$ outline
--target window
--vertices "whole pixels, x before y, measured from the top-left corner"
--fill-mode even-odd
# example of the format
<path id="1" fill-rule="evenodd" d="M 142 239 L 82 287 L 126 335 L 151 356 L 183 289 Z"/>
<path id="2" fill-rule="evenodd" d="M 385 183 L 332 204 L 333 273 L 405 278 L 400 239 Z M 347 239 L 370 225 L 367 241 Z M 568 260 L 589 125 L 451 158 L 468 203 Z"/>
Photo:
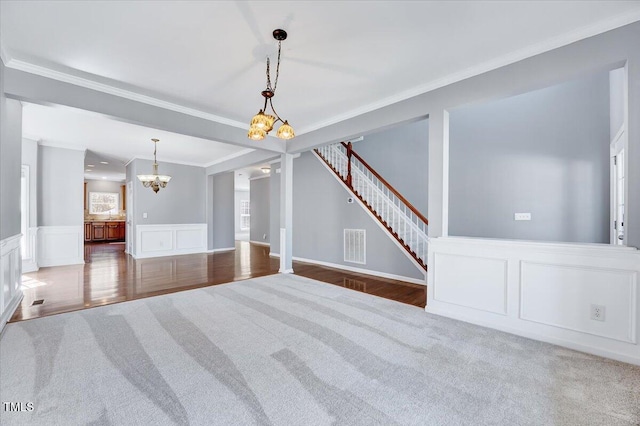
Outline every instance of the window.
<path id="1" fill-rule="evenodd" d="M 115 214 L 119 214 L 119 193 L 93 192 L 89 192 L 89 213 L 92 214 L 108 215 Z"/>
<path id="2" fill-rule="evenodd" d="M 250 229 L 250 204 L 249 200 L 240 200 L 240 229 L 245 230 Z"/>

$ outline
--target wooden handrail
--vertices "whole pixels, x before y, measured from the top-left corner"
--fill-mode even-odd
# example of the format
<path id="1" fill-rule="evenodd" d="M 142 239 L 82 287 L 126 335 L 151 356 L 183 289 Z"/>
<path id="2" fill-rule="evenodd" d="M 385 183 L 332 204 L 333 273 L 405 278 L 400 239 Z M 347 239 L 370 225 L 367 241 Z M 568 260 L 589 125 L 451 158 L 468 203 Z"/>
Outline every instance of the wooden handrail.
<path id="1" fill-rule="evenodd" d="M 350 143 L 340 142 L 347 149 L 348 163 L 348 175 L 347 179 L 350 184 L 351 180 L 351 172 L 350 163 L 351 165 L 350 156 L 353 155 L 357 159 L 379 180 L 401 201 L 421 220 L 428 225 L 428 219 L 425 217 L 405 198 L 373 168 L 360 156 L 353 150 Z"/>

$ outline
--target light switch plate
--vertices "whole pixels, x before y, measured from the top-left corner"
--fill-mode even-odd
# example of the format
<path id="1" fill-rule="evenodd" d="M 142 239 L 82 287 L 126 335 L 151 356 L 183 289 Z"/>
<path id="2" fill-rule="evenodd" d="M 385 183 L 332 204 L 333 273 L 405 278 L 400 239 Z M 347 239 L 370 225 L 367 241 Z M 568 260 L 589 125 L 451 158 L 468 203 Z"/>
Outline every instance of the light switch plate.
<path id="1" fill-rule="evenodd" d="M 530 221 L 531 219 L 531 213 L 515 213 L 514 215 L 514 219 L 517 221 Z"/>
<path id="2" fill-rule="evenodd" d="M 146 219 L 148 215 L 147 214 L 145 211 L 143 214 L 143 219 Z"/>

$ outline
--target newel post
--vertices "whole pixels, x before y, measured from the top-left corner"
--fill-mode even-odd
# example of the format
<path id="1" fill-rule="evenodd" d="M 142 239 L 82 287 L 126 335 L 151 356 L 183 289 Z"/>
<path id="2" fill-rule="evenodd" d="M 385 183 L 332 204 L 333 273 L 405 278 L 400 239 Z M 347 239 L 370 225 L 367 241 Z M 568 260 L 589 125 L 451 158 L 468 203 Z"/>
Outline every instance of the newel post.
<path id="1" fill-rule="evenodd" d="M 352 188 L 352 180 L 351 167 L 352 147 L 352 143 L 348 141 L 347 146 L 347 174 L 346 183 L 349 188 Z"/>

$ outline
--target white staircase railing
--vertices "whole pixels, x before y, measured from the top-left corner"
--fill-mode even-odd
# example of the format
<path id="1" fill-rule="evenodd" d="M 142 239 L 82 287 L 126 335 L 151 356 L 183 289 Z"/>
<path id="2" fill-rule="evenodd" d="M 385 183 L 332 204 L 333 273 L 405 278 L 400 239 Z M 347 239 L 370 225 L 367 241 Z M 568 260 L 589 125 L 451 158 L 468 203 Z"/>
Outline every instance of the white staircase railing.
<path id="1" fill-rule="evenodd" d="M 340 143 L 317 148 L 316 153 L 329 165 L 340 178 L 352 191 L 371 211 L 390 233 L 422 267 L 426 269 L 428 242 L 427 230 L 428 220 L 419 212 L 358 155 L 351 149 L 350 145 Z"/>

